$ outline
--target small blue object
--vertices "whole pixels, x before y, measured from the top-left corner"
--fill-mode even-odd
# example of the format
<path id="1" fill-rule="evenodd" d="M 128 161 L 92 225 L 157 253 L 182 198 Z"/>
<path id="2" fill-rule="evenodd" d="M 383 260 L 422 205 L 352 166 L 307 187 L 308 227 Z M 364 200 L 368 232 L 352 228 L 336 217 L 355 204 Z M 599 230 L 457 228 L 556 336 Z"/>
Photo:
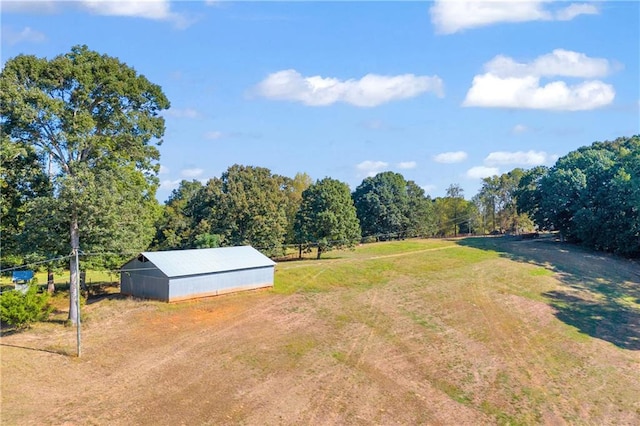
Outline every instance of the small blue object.
<path id="1" fill-rule="evenodd" d="M 34 271 L 30 270 L 26 270 L 22 271 L 13 271 L 12 280 L 14 283 L 19 282 L 27 282 L 33 279 L 34 275 Z"/>

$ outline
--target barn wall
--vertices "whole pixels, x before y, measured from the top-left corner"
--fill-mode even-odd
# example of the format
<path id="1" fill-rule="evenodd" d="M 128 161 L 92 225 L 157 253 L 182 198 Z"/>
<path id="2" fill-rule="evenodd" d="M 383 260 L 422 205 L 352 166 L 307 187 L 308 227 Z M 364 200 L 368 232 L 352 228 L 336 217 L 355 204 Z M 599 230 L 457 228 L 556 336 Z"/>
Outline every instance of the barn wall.
<path id="1" fill-rule="evenodd" d="M 169 285 L 169 301 L 185 300 L 185 299 L 217 295 L 230 292 L 273 286 L 274 274 L 274 266 L 222 272 L 189 277 L 172 278 Z"/>
<path id="2" fill-rule="evenodd" d="M 169 280 L 152 262 L 144 262 L 134 259 L 127 263 L 123 268 L 124 272 L 121 272 L 120 291 L 123 294 L 141 298 L 169 301 Z"/>

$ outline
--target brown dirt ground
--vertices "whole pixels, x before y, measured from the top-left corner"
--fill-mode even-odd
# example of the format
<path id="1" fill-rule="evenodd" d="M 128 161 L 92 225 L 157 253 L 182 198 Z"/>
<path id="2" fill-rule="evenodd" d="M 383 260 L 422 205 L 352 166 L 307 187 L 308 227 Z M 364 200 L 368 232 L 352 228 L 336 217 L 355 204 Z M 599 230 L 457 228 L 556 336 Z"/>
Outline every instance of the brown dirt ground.
<path id="1" fill-rule="evenodd" d="M 604 336 L 589 336 L 559 316 L 561 309 L 553 297 L 569 294 L 590 295 L 585 282 L 570 279 L 583 267 L 590 279 L 615 265 L 617 281 L 638 285 L 638 265 L 609 257 L 569 251 L 563 268 L 554 267 L 555 276 L 536 277 L 537 300 L 510 290 L 511 282 L 503 277 L 519 277 L 523 262 L 544 265 L 562 248 L 524 242 L 503 251 L 504 256 L 471 265 L 460 278 L 460 271 L 444 271 L 426 281 L 399 275 L 386 284 L 365 289 L 342 288 L 325 292 L 284 295 L 264 290 L 169 305 L 110 296 L 97 299 L 84 308 L 88 318 L 82 329 L 83 354 L 75 358 L 75 329 L 56 323 L 41 324 L 25 332 L 3 335 L 1 347 L 2 425 L 121 425 L 144 424 L 162 425 L 221 424 L 277 425 L 310 424 L 335 425 L 447 424 L 464 425 L 495 424 L 640 424 L 640 348 Z M 631 324 L 626 340 L 640 336 L 640 323 Z"/>

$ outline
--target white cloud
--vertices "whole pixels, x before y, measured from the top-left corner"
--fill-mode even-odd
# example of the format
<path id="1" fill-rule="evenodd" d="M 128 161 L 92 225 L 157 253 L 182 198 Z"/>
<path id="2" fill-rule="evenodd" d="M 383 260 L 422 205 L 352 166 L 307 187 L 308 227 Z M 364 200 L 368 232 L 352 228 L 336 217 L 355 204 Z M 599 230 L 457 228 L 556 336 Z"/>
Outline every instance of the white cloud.
<path id="1" fill-rule="evenodd" d="M 170 191 L 177 188 L 179 185 L 181 181 L 180 179 L 176 180 L 165 180 L 161 181 L 159 188 L 161 190 L 165 190 Z"/>
<path id="2" fill-rule="evenodd" d="M 166 19 L 171 15 L 169 1 L 163 0 L 121 1 L 99 0 L 83 0 L 82 3 L 87 9 L 96 14 L 114 16 L 132 16 L 158 20 Z"/>
<path id="3" fill-rule="evenodd" d="M 596 80 L 588 80 L 570 85 L 563 81 L 552 81 L 545 84 L 541 82 L 541 77 L 561 76 L 578 78 L 589 78 L 605 76 L 613 70 L 608 60 L 599 58 L 591 58 L 582 53 L 556 49 L 552 53 L 540 56 L 530 63 L 518 63 L 508 57 L 500 55 L 485 64 L 486 73 L 475 76 L 462 106 L 492 107 L 571 111 L 588 110 L 602 107 L 611 103 L 615 97 L 615 91 L 612 85 Z"/>
<path id="4" fill-rule="evenodd" d="M 551 53 L 540 56 L 530 63 L 518 63 L 508 56 L 499 55 L 485 64 L 485 71 L 501 78 L 512 77 L 543 76 L 548 77 L 557 76 L 561 76 L 585 78 L 592 78 L 603 77 L 607 75 L 612 71 L 612 67 L 609 61 L 603 58 L 591 58 L 582 53 L 560 49 L 555 49 Z"/>
<path id="5" fill-rule="evenodd" d="M 17 31 L 12 28 L 8 26 L 3 26 L 1 32 L 2 38 L 2 42 L 9 45 L 13 45 L 24 42 L 33 43 L 40 43 L 46 41 L 46 37 L 44 34 L 29 27 L 26 27 L 19 31 Z"/>
<path id="6" fill-rule="evenodd" d="M 177 108 L 171 108 L 167 111 L 167 115 L 178 118 L 186 118 L 193 119 L 198 118 L 202 116 L 198 111 L 192 108 L 179 109 Z"/>
<path id="7" fill-rule="evenodd" d="M 356 169 L 358 170 L 360 175 L 371 177 L 387 169 L 389 164 L 387 162 L 379 161 L 374 161 L 366 160 L 356 165 Z"/>
<path id="8" fill-rule="evenodd" d="M 340 80 L 336 78 L 316 76 L 305 77 L 293 69 L 274 72 L 269 75 L 255 87 L 255 91 L 258 95 L 270 99 L 296 101 L 311 106 L 325 106 L 340 102 L 362 107 L 374 107 L 388 102 L 415 97 L 426 92 L 434 92 L 439 98 L 443 96 L 443 81 L 437 76 L 416 76 L 412 74 L 406 74 L 394 76 L 383 76 L 369 73 L 360 79 Z"/>
<path id="9" fill-rule="evenodd" d="M 492 176 L 499 174 L 499 169 L 495 167 L 478 166 L 474 167 L 466 171 L 466 176 L 473 179 L 479 179 Z"/>
<path id="10" fill-rule="evenodd" d="M 521 134 L 526 132 L 530 130 L 529 129 L 526 125 L 521 124 L 517 124 L 512 128 L 511 133 L 514 134 Z"/>
<path id="11" fill-rule="evenodd" d="M 449 164 L 462 162 L 467 159 L 467 153 L 463 151 L 458 151 L 454 152 L 446 152 L 435 155 L 433 158 L 434 162 Z"/>
<path id="12" fill-rule="evenodd" d="M 154 20 L 167 21 L 172 22 L 177 28 L 185 28 L 192 23 L 186 16 L 172 12 L 169 0 L 147 0 L 125 1 L 97 0 L 83 0 L 80 4 L 92 13 L 98 15 L 136 17 Z"/>
<path id="13" fill-rule="evenodd" d="M 224 137 L 225 136 L 223 132 L 219 131 L 210 131 L 204 134 L 205 139 L 214 140 L 220 139 Z"/>
<path id="14" fill-rule="evenodd" d="M 436 0 L 430 10 L 431 20 L 435 27 L 437 33 L 444 34 L 451 34 L 468 29 L 477 28 L 505 22 L 511 23 L 544 20 L 559 20 L 563 21 L 570 20 L 582 14 L 598 14 L 597 6 L 586 4 L 573 4 L 554 12 L 547 7 L 550 1 L 546 0 L 530 0 L 488 1 L 466 0 Z"/>
<path id="15" fill-rule="evenodd" d="M 190 169 L 185 169 L 181 171 L 181 175 L 184 177 L 189 178 L 195 178 L 202 175 L 204 172 L 204 170 L 199 168 L 192 168 Z"/>
<path id="16" fill-rule="evenodd" d="M 599 10 L 596 6 L 592 4 L 580 3 L 573 3 L 567 7 L 556 12 L 555 18 L 560 21 L 567 21 L 571 20 L 576 17 L 583 14 L 587 14 L 592 15 L 599 14 Z"/>
<path id="17" fill-rule="evenodd" d="M 535 151 L 531 150 L 526 152 L 523 151 L 511 152 L 500 151 L 491 153 L 485 158 L 484 163 L 489 166 L 504 165 L 516 165 L 535 166 L 552 163 L 557 159 L 557 155 L 551 155 L 543 151 Z"/>
<path id="18" fill-rule="evenodd" d="M 170 170 L 166 166 L 162 165 L 161 164 L 159 170 L 158 174 L 168 174 Z"/>
<path id="19" fill-rule="evenodd" d="M 418 164 L 414 161 L 409 161 L 405 162 L 401 162 L 397 164 L 397 167 L 400 169 L 412 169 L 416 167 L 417 165 Z"/>
<path id="20" fill-rule="evenodd" d="M 489 73 L 475 77 L 462 106 L 492 107 L 570 111 L 589 110 L 605 106 L 611 103 L 616 95 L 613 86 L 597 80 L 588 81 L 574 85 L 568 85 L 562 81 L 556 81 L 541 86 L 539 77 L 509 78 L 499 78 Z"/>

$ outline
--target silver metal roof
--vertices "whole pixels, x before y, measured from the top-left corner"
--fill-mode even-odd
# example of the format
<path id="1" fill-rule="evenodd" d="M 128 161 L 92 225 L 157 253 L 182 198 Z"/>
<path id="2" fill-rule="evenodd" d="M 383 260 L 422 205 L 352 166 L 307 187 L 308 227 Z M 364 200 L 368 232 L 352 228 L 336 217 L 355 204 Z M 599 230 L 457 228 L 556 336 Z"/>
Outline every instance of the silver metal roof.
<path id="1" fill-rule="evenodd" d="M 168 277 L 175 277 L 245 269 L 269 266 L 277 264 L 251 246 L 232 247 L 162 251 L 141 253 Z"/>

